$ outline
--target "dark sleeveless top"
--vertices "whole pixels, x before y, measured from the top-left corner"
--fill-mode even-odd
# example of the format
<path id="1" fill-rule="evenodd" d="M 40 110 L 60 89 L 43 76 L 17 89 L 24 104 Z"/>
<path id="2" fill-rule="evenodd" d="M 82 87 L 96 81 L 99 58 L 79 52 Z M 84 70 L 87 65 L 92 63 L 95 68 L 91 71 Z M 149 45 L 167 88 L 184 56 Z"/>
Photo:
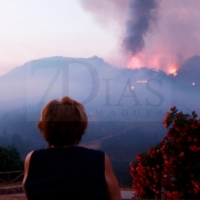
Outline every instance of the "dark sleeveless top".
<path id="1" fill-rule="evenodd" d="M 51 148 L 34 151 L 31 157 L 27 179 L 25 183 L 25 187 L 27 194 L 28 200 L 46 200 L 44 199 L 50 200 L 54 199 L 58 200 L 62 199 L 77 200 L 103 200 L 107 199 L 106 190 L 106 182 L 104 172 L 105 166 L 104 168 L 105 157 L 104 153 L 100 151 L 88 149 L 82 147 L 76 146 L 64 148 Z"/>

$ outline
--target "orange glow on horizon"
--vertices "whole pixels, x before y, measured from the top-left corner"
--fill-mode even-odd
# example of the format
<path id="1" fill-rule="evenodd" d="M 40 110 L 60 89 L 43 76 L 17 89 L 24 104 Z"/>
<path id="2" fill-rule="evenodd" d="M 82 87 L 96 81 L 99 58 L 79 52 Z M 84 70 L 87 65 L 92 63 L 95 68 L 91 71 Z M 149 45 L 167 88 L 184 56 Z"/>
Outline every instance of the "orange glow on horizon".
<path id="1" fill-rule="evenodd" d="M 171 74 L 176 73 L 176 69 L 171 68 L 173 69 L 169 68 L 169 74 Z"/>
<path id="2" fill-rule="evenodd" d="M 178 66 L 177 68 L 176 64 L 171 64 L 167 67 L 168 71 L 168 74 L 172 74 L 173 76 L 177 76 L 177 70 Z"/>
<path id="3" fill-rule="evenodd" d="M 132 68 L 132 69 L 144 67 L 161 70 L 168 74 L 173 74 L 175 77 L 177 74 L 177 69 L 179 68 L 174 59 L 173 63 L 171 59 L 166 59 L 169 57 L 163 57 L 163 55 L 161 54 L 154 55 L 150 57 L 147 57 L 145 54 L 141 53 L 140 53 L 136 56 L 127 56 L 129 57 L 127 63 L 127 68 Z"/>
<path id="4" fill-rule="evenodd" d="M 137 57 L 133 57 L 128 61 L 127 66 L 127 68 L 134 68 L 132 69 L 136 68 L 139 68 L 143 66 L 143 64 L 139 58 Z"/>

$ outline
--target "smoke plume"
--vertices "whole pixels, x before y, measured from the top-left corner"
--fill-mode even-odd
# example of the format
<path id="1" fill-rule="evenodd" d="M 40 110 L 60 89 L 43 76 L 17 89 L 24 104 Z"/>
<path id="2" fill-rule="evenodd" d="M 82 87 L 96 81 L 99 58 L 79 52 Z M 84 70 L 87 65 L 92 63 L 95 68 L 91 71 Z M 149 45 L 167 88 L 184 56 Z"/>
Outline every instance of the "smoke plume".
<path id="1" fill-rule="evenodd" d="M 91 12 L 97 21 L 102 25 L 109 25 L 109 28 L 113 23 L 117 23 L 121 31 L 121 42 L 118 47 L 119 50 L 123 47 L 125 54 L 121 53 L 121 57 L 124 58 L 127 67 L 132 68 L 144 66 L 151 68 L 155 68 L 163 70 L 168 73 L 171 73 L 178 70 L 182 65 L 186 59 L 195 55 L 200 55 L 200 25 L 199 21 L 200 17 L 200 11 L 199 13 L 200 4 L 200 0 L 126 0 L 95 0 L 91 1 L 85 0 L 79 0 L 87 11 Z M 112 65 L 115 59 L 119 58 L 116 52 L 112 52 Z"/>
<path id="2" fill-rule="evenodd" d="M 123 41 L 123 46 L 125 50 L 130 52 L 134 55 L 138 52 L 139 52 L 143 49 L 145 45 L 144 38 L 146 35 L 149 29 L 152 22 L 156 20 L 155 12 L 153 12 L 158 6 L 158 4 L 156 0 L 131 0 L 129 5 L 130 13 L 130 19 L 127 21 L 126 25 L 126 29 L 127 35 Z"/>

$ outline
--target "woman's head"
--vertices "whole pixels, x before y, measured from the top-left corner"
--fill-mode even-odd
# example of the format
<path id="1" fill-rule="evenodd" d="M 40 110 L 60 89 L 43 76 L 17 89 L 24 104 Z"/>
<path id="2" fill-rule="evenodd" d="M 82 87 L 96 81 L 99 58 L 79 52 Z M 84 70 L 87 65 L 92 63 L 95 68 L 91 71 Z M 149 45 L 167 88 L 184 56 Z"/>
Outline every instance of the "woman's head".
<path id="1" fill-rule="evenodd" d="M 56 100 L 53 100 L 46 104 L 43 109 L 41 118 L 37 125 L 38 128 L 49 145 L 58 146 L 72 145 L 80 141 L 87 127 L 87 117 L 85 113 L 83 105 L 72 99 L 68 97 L 64 97 L 60 101 Z"/>

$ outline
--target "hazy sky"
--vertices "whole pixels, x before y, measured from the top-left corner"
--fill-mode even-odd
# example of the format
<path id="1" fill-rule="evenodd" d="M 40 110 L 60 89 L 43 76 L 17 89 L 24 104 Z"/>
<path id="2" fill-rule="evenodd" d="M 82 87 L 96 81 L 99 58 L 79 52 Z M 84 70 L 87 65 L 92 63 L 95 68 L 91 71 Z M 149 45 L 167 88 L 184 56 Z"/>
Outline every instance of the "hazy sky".
<path id="1" fill-rule="evenodd" d="M 136 67 L 145 66 L 153 68 L 158 68 L 170 73 L 178 69 L 187 58 L 196 55 L 200 55 L 200 14 L 199 10 L 200 6 L 200 0 L 41 0 L 0 0 L 0 75 L 6 73 L 11 69 L 28 61 L 40 58 L 53 56 L 82 57 L 88 58 L 97 55 L 113 65 L 124 67 Z M 131 28 L 126 26 L 131 24 L 134 28 L 133 36 L 141 39 L 141 48 L 134 52 L 129 52 L 122 48 L 122 44 L 125 37 L 129 36 Z M 140 22 L 143 17 L 147 18 L 148 25 L 141 34 L 136 34 L 138 30 L 141 31 Z M 150 1 L 157 6 L 150 7 L 147 5 Z M 131 6 L 129 6 L 129 2 L 132 2 Z M 128 19 L 130 23 L 126 23 Z"/>
<path id="2" fill-rule="evenodd" d="M 95 0 L 91 1 L 87 0 L 79 0 L 87 11 L 93 14 L 94 19 L 101 25 L 106 25 L 115 21 L 120 25 L 123 34 L 120 45 L 123 42 L 125 53 L 122 57 L 127 58 L 126 66 L 132 68 L 144 66 L 163 70 L 168 73 L 178 70 L 187 58 L 196 55 L 200 55 L 200 14 L 199 10 L 200 6 L 200 0 L 123 0 Z"/>
<path id="3" fill-rule="evenodd" d="M 24 0 L 0 0 L 0 75 L 5 73 L 14 67 L 21 65 L 30 60 L 44 57 L 55 56 L 78 57 L 90 57 L 96 55 L 106 59 L 116 47 L 119 39 L 119 35 L 117 32 L 118 27 L 115 25 L 106 28 L 102 27 L 94 20 L 92 15 L 85 11 L 78 0 L 32 0 L 28 1 Z"/>

